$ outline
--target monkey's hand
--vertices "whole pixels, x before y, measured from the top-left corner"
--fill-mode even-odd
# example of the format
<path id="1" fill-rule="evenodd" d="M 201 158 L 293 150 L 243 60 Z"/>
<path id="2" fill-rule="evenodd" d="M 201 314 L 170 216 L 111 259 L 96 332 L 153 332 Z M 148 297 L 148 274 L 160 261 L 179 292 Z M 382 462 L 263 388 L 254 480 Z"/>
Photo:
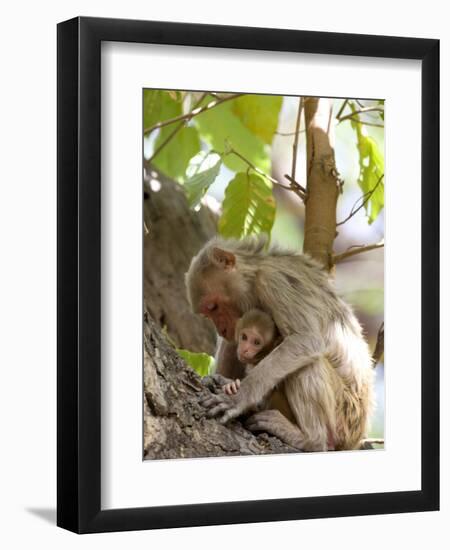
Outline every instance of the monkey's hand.
<path id="1" fill-rule="evenodd" d="M 239 391 L 240 385 L 240 379 L 236 379 L 236 380 L 226 384 L 222 388 L 224 393 L 228 395 L 235 395 Z"/>
<path id="2" fill-rule="evenodd" d="M 247 410 L 249 406 L 246 401 L 243 393 L 240 390 L 238 393 L 230 395 L 225 393 L 219 394 L 214 394 L 207 397 L 201 404 L 208 409 L 207 415 L 210 417 L 215 417 L 221 415 L 219 418 L 220 423 L 224 424 L 230 420 L 237 417 Z"/>
<path id="3" fill-rule="evenodd" d="M 208 388 L 211 392 L 217 393 L 226 385 L 234 382 L 234 380 L 226 377 L 219 374 L 215 374 L 211 375 L 205 376 L 202 379 L 202 384 Z"/>

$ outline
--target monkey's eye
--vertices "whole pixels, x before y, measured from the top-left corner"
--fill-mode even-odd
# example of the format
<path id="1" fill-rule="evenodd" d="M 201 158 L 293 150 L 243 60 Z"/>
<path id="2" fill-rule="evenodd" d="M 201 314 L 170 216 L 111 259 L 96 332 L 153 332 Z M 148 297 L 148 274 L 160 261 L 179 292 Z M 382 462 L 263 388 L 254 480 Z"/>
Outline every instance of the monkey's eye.
<path id="1" fill-rule="evenodd" d="M 260 340 L 256 339 L 254 341 L 254 345 L 257 346 L 259 346 L 261 344 Z"/>
<path id="2" fill-rule="evenodd" d="M 241 340 L 246 341 L 247 339 L 247 335 L 244 333 L 242 333 L 241 336 Z"/>

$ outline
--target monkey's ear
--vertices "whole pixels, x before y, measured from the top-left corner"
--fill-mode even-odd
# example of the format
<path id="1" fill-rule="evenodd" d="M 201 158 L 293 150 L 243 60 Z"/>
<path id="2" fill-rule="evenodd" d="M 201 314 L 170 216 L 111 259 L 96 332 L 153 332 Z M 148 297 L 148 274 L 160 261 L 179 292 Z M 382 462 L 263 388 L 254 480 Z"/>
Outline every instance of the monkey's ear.
<path id="1" fill-rule="evenodd" d="M 214 262 L 219 267 L 227 271 L 231 271 L 235 269 L 236 262 L 236 258 L 234 254 L 228 251 L 223 250 L 219 248 L 215 247 L 212 251 L 212 258 Z"/>

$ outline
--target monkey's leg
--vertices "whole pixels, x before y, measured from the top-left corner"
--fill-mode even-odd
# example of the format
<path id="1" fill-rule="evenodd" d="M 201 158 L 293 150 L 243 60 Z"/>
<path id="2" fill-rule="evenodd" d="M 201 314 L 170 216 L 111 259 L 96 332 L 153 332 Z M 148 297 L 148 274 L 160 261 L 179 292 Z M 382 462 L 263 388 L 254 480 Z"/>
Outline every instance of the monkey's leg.
<path id="1" fill-rule="evenodd" d="M 288 445 L 300 450 L 304 449 L 304 437 L 300 429 L 286 418 L 279 410 L 273 409 L 258 412 L 252 415 L 245 423 L 247 429 L 253 432 L 256 431 L 261 431 L 266 432 L 278 438 Z"/>
<path id="2" fill-rule="evenodd" d="M 339 379 L 326 359 L 321 358 L 309 366 L 288 378 L 284 384 L 286 395 L 297 424 L 301 429 L 303 439 L 301 448 L 307 451 L 325 451 L 335 446 L 334 436 L 336 427 L 336 384 Z"/>

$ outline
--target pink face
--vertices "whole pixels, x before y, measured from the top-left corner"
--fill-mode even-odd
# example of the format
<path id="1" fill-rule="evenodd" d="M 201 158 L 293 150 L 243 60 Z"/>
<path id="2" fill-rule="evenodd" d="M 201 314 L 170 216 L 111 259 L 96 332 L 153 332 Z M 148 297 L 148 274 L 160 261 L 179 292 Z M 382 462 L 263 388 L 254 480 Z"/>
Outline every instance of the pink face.
<path id="1" fill-rule="evenodd" d="M 243 363 L 247 363 L 253 359 L 264 347 L 264 341 L 261 335 L 258 331 L 253 328 L 245 328 L 240 331 L 239 336 L 238 347 L 237 351 L 238 359 Z"/>
<path id="2" fill-rule="evenodd" d="M 234 339 L 236 323 L 240 317 L 240 313 L 231 303 L 227 298 L 219 294 L 211 294 L 204 297 L 201 301 L 199 309 L 199 312 L 213 322 L 219 335 L 230 341 Z"/>

